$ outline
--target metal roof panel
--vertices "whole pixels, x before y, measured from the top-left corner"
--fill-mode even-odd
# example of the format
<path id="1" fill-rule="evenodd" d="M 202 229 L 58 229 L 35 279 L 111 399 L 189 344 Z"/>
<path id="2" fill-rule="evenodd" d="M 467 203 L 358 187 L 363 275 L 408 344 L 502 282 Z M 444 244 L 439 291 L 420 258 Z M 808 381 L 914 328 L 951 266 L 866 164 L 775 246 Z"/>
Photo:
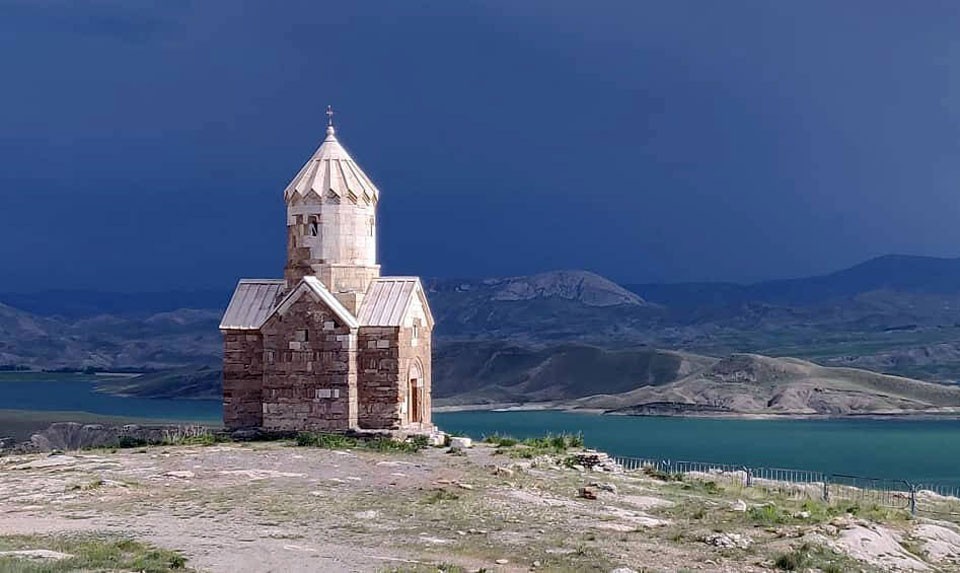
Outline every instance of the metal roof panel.
<path id="1" fill-rule="evenodd" d="M 364 299 L 359 312 L 359 321 L 362 326 L 401 326 L 413 295 L 419 287 L 419 280 L 415 277 L 381 277 L 372 282 Z"/>
<path id="2" fill-rule="evenodd" d="M 220 330 L 254 330 L 259 329 L 275 307 L 284 284 L 284 280 L 260 279 L 241 279 L 233 295 L 219 326 Z"/>

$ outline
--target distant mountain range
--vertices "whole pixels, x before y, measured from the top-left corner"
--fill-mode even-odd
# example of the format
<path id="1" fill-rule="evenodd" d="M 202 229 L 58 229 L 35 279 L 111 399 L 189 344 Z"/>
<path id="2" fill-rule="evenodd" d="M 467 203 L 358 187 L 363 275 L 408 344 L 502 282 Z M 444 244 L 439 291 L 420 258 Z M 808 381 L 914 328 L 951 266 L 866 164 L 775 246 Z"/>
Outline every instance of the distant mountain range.
<path id="1" fill-rule="evenodd" d="M 829 275 L 743 285 L 724 283 L 619 285 L 587 271 L 565 271 L 498 279 L 432 279 L 425 281 L 437 321 L 435 353 L 435 395 L 447 403 L 581 399 L 596 394 L 623 394 L 644 386 L 658 387 L 684 379 L 721 357 L 739 353 L 801 358 L 825 366 L 848 366 L 921 379 L 950 382 L 960 379 L 960 259 L 887 255 Z M 217 291 L 129 294 L 61 291 L 0 295 L 0 365 L 57 368 L 145 369 L 162 371 L 136 384 L 114 385 L 110 391 L 157 396 L 216 395 L 221 348 L 217 324 L 230 293 Z"/>
<path id="2" fill-rule="evenodd" d="M 651 301 L 677 311 L 741 306 L 747 304 L 762 304 L 791 307 L 807 307 L 852 299 L 865 293 L 878 292 L 892 292 L 934 297 L 960 294 L 960 258 L 943 258 L 901 255 L 886 255 L 869 260 L 850 268 L 820 276 L 793 279 L 765 281 L 746 285 L 720 282 L 645 284 L 625 285 L 628 289 Z"/>

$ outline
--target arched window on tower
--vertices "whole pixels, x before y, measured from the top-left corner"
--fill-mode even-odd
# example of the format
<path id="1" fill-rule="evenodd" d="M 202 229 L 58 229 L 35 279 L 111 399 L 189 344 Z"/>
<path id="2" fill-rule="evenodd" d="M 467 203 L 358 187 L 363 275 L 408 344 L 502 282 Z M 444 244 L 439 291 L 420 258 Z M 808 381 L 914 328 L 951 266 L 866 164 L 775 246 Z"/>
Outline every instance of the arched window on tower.
<path id="1" fill-rule="evenodd" d="M 319 224 L 315 221 L 311 221 L 308 225 L 308 231 L 310 235 L 315 237 L 319 235 Z"/>

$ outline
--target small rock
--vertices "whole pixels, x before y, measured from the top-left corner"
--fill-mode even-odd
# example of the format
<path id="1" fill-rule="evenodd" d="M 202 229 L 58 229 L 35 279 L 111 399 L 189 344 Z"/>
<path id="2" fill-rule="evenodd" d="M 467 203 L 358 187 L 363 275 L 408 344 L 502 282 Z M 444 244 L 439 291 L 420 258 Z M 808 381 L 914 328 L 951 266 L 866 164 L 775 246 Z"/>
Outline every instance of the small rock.
<path id="1" fill-rule="evenodd" d="M 509 563 L 509 560 L 505 559 L 497 559 L 495 562 L 496 564 L 501 565 L 505 565 Z"/>
<path id="2" fill-rule="evenodd" d="M 847 517 L 839 516 L 830 521 L 830 525 L 834 526 L 840 530 L 849 529 L 854 526 L 854 520 Z"/>
<path id="3" fill-rule="evenodd" d="M 496 466 L 493 471 L 493 475 L 500 475 L 504 476 L 509 477 L 514 475 L 514 471 L 506 467 Z"/>
<path id="4" fill-rule="evenodd" d="M 751 539 L 745 535 L 734 533 L 718 533 L 707 536 L 704 540 L 707 544 L 724 549 L 741 549 L 745 550 L 749 548 L 752 543 Z"/>
<path id="5" fill-rule="evenodd" d="M 434 447 L 442 447 L 446 442 L 447 435 L 441 432 L 439 433 L 430 434 L 427 439 L 427 445 Z"/>
<path id="6" fill-rule="evenodd" d="M 533 560 L 532 566 L 536 568 L 541 566 L 541 562 L 539 560 L 535 560 L 534 562 Z"/>
<path id="7" fill-rule="evenodd" d="M 455 482 L 457 486 L 463 489 L 469 490 L 473 490 L 474 486 L 473 485 L 459 482 Z"/>
<path id="8" fill-rule="evenodd" d="M 595 490 L 589 487 L 581 487 L 578 492 L 578 497 L 585 499 L 591 500 L 595 500 L 598 498 L 597 493 Z"/>
<path id="9" fill-rule="evenodd" d="M 589 485 L 598 489 L 609 492 L 615 494 L 618 492 L 617 488 L 614 484 L 606 483 L 595 482 L 590 484 Z"/>
<path id="10" fill-rule="evenodd" d="M 73 555 L 50 550 L 40 549 L 35 549 L 31 550 L 26 550 L 4 551 L 0 552 L 0 557 L 11 557 L 36 560 L 60 560 L 72 558 Z"/>
<path id="11" fill-rule="evenodd" d="M 195 477 L 195 473 L 191 471 L 187 470 L 179 470 L 177 471 L 169 471 L 164 474 L 165 476 L 178 478 L 183 479 L 189 479 Z"/>
<path id="12" fill-rule="evenodd" d="M 731 510 L 737 512 L 746 512 L 747 508 L 747 504 L 741 499 L 739 499 L 731 505 Z"/>
<path id="13" fill-rule="evenodd" d="M 453 450 L 460 450 L 467 449 L 472 447 L 472 439 L 465 437 L 454 437 L 450 439 L 450 448 Z"/>
<path id="14" fill-rule="evenodd" d="M 635 570 L 627 567 L 619 567 L 609 572 L 612 573 L 637 573 Z"/>
<path id="15" fill-rule="evenodd" d="M 578 467 L 588 469 L 592 471 L 600 471 L 612 473 L 619 473 L 623 471 L 622 467 L 610 458 L 608 454 L 591 450 L 573 453 L 574 463 L 574 469 Z"/>
<path id="16" fill-rule="evenodd" d="M 811 517 L 811 513 L 808 511 L 801 511 L 794 514 L 794 517 L 800 519 L 808 519 Z"/>

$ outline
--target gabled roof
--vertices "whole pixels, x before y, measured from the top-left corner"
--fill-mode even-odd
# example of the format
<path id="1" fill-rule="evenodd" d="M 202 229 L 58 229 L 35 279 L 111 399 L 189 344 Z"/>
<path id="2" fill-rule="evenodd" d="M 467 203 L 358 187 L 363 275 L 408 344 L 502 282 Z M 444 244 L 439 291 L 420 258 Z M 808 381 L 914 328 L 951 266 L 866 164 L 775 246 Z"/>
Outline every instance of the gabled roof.
<path id="1" fill-rule="evenodd" d="M 359 324 L 356 317 L 346 308 L 336 298 L 315 276 L 305 276 L 297 286 L 291 290 L 268 316 L 264 319 L 264 323 L 276 313 L 282 314 L 305 293 L 309 292 L 322 302 L 345 324 L 352 329 L 358 328 Z"/>
<path id="2" fill-rule="evenodd" d="M 401 326 L 414 300 L 414 296 L 418 296 L 423 307 L 430 327 L 433 327 L 433 318 L 422 286 L 418 277 L 382 277 L 372 281 L 364 298 L 358 316 L 361 326 Z"/>
<path id="3" fill-rule="evenodd" d="M 379 192 L 377 188 L 351 157 L 336 138 L 334 129 L 332 125 L 327 128 L 327 136 L 317 150 L 288 185 L 284 193 L 285 200 L 289 201 L 297 196 L 301 198 L 314 194 L 322 199 L 332 193 L 343 199 L 363 199 L 368 203 L 374 203 L 378 200 Z"/>
<path id="4" fill-rule="evenodd" d="M 243 279 L 240 280 L 219 326 L 220 330 L 258 330 L 274 308 L 284 284 L 284 280 L 260 279 Z"/>

